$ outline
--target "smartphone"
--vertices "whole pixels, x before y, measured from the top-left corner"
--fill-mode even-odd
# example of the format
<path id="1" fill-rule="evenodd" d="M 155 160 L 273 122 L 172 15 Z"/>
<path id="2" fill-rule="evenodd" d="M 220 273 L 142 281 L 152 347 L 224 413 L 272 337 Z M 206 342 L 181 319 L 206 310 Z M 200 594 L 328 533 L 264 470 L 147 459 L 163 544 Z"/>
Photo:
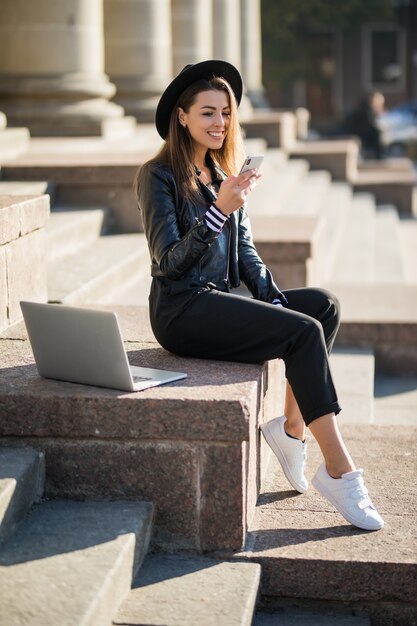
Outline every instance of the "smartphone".
<path id="1" fill-rule="evenodd" d="M 255 155 L 253 156 L 249 156 L 246 158 L 244 163 L 241 169 L 240 174 L 241 174 L 247 171 L 256 168 L 259 172 L 259 170 L 264 158 L 264 155 Z"/>

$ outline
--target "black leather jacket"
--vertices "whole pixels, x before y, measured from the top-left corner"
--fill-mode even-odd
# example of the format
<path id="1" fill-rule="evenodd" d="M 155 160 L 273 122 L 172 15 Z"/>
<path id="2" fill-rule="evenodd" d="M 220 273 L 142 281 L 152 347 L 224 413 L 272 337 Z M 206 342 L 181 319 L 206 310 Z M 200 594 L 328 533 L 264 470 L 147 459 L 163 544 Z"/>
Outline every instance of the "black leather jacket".
<path id="1" fill-rule="evenodd" d="M 151 268 L 152 276 L 163 280 L 164 285 L 172 295 L 187 291 L 198 291 L 207 287 L 211 288 L 215 287 L 223 291 L 238 287 L 242 280 L 256 299 L 268 302 L 278 299 L 285 301 L 284 297 L 274 282 L 271 274 L 258 255 L 253 243 L 249 220 L 243 207 L 231 214 L 220 233 L 213 232 L 206 224 L 203 218 L 206 211 L 216 196 L 198 180 L 202 193 L 201 203 L 195 204 L 184 199 L 168 166 L 160 163 L 152 163 L 144 166 L 138 191 L 138 200 L 152 263 Z M 220 182 L 225 178 L 225 173 L 215 170 Z"/>

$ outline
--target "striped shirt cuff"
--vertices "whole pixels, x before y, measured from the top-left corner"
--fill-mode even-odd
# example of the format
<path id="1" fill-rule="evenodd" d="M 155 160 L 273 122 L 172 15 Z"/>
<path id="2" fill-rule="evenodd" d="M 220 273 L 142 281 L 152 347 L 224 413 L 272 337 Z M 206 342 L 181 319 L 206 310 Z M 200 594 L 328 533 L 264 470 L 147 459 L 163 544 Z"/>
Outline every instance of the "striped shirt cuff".
<path id="1" fill-rule="evenodd" d="M 213 205 L 211 205 L 209 209 L 205 212 L 204 218 L 206 225 L 212 230 L 216 232 L 221 232 L 225 222 L 226 222 L 227 218 L 222 212 Z"/>

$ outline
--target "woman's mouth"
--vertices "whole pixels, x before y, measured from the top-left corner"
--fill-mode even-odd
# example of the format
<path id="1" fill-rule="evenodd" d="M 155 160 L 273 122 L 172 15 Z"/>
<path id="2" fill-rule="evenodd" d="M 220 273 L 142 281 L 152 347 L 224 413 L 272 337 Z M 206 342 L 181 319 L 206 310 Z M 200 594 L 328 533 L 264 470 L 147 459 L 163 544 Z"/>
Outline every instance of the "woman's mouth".
<path id="1" fill-rule="evenodd" d="M 217 139 L 222 138 L 224 134 L 223 131 L 208 131 L 209 136 L 210 136 Z"/>

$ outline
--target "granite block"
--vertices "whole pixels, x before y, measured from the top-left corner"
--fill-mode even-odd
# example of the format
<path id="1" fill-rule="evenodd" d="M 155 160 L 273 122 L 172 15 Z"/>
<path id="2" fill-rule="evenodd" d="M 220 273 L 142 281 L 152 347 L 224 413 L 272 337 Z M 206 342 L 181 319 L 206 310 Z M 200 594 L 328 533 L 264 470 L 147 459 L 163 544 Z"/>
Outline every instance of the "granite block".
<path id="1" fill-rule="evenodd" d="M 224 549 L 240 549 L 243 545 L 246 533 L 246 498 L 245 489 L 247 468 L 246 463 L 246 444 L 230 446 L 207 446 L 200 448 L 200 525 L 201 549 L 205 552 Z"/>
<path id="2" fill-rule="evenodd" d="M 37 197 L 33 197 L 29 200 L 20 204 L 20 236 L 23 236 L 33 231 L 46 227 L 49 221 L 50 213 L 50 200 L 48 195 L 44 195 Z"/>
<path id="3" fill-rule="evenodd" d="M 126 392 L 39 378 L 28 341 L 1 340 L 0 347 L 3 368 L 0 383 L 0 436 L 11 436 L 110 439 L 115 438 L 168 440 L 173 439 L 234 442 L 248 439 L 248 426 L 251 408 L 258 402 L 260 383 L 265 364 L 253 365 L 180 358 L 152 345 L 129 343 L 128 357 L 132 364 L 185 372 L 189 376 L 184 380 L 138 392 Z"/>
<path id="4" fill-rule="evenodd" d="M 0 338 L 2 369 L 0 387 L 0 445 L 28 445 L 45 452 L 47 469 L 46 494 L 51 497 L 100 498 L 145 498 L 157 502 L 156 543 L 160 546 L 200 550 L 241 549 L 248 521 L 253 515 L 259 487 L 258 435 L 257 426 L 259 420 L 275 416 L 276 407 L 282 400 L 282 364 L 275 362 L 254 365 L 181 358 L 167 352 L 158 346 L 150 329 L 147 308 L 131 307 L 116 307 L 131 364 L 186 372 L 188 377 L 182 381 L 134 393 L 129 393 L 39 378 L 22 323 L 9 330 Z"/>
<path id="5" fill-rule="evenodd" d="M 46 195 L 35 197 L 31 195 L 27 196 L 15 195 L 2 195 L 0 198 L 0 245 L 10 242 L 35 230 L 41 229 L 47 225 L 49 218 L 49 196 Z"/>
<path id="6" fill-rule="evenodd" d="M 21 318 L 20 300 L 46 301 L 47 297 L 45 262 L 45 233 L 41 229 L 13 241 L 7 246 L 6 255 L 9 304 L 9 324 L 13 324 Z"/>
<path id="7" fill-rule="evenodd" d="M 19 208 L 15 198 L 11 198 L 10 196 L 0 196 L 0 245 L 6 244 L 18 238 L 19 237 L 20 229 Z"/>
<path id="8" fill-rule="evenodd" d="M 45 498 L 69 498 L 77 500 L 139 500 L 152 501 L 156 507 L 156 530 L 166 542 L 168 536 L 171 546 L 187 549 L 199 549 L 199 526 L 198 491 L 199 453 L 195 447 L 179 442 L 106 442 L 43 440 L 26 441 L 32 447 L 44 452 L 46 468 Z M 23 439 L 15 439 L 13 445 L 21 445 L 25 443 Z"/>

